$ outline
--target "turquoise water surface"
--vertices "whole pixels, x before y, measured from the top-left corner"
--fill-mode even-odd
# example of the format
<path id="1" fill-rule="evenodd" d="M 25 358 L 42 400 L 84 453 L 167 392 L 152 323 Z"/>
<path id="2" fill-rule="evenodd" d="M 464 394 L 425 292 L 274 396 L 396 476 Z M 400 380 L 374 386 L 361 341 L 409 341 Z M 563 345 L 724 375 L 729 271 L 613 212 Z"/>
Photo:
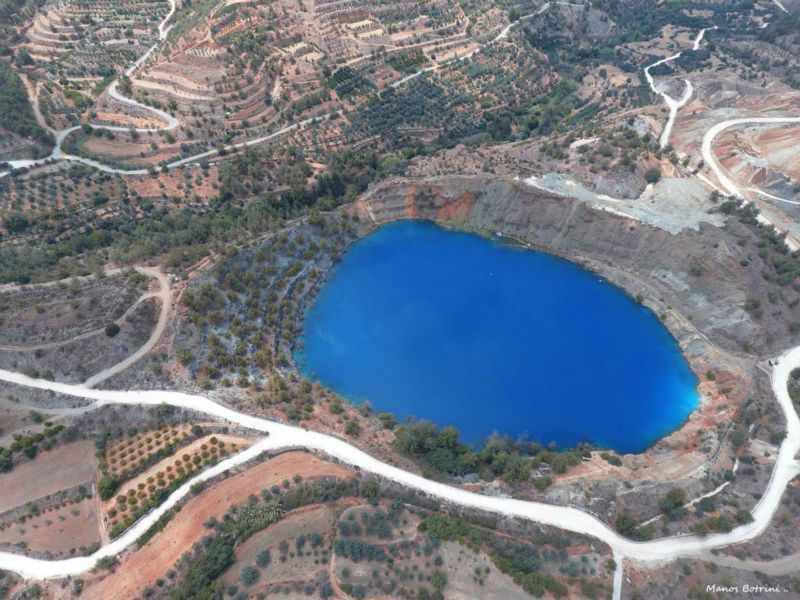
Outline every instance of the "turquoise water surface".
<path id="1" fill-rule="evenodd" d="M 697 405 L 696 381 L 673 338 L 650 311 L 642 307 L 616 287 L 572 263 L 542 253 L 521 249 L 471 234 L 449 231 L 429 222 L 403 221 L 384 226 L 355 244 L 339 263 L 305 317 L 304 346 L 295 355 L 304 373 L 354 402 L 369 400 L 375 410 L 428 419 L 440 425 L 456 425 L 467 443 L 477 443 L 496 432 L 566 448 L 584 440 L 622 452 L 639 452 L 680 425 Z"/>

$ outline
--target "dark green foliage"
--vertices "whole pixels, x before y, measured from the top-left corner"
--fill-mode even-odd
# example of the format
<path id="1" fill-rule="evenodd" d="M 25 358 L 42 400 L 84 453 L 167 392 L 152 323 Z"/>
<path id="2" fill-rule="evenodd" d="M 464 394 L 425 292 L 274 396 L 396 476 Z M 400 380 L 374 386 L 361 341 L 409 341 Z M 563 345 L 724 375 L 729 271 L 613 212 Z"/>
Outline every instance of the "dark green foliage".
<path id="1" fill-rule="evenodd" d="M 380 421 L 385 428 L 391 430 L 396 426 L 397 422 L 395 417 L 390 413 L 383 412 L 378 414 L 377 416 Z"/>
<path id="2" fill-rule="evenodd" d="M 258 553 L 256 557 L 256 563 L 259 567 L 264 568 L 268 566 L 271 562 L 271 554 L 268 548 Z"/>
<path id="3" fill-rule="evenodd" d="M 36 2 L 30 2 L 27 0 L 0 0 L 0 22 L 5 23 L 13 23 L 17 17 L 25 13 L 26 9 L 35 7 L 44 3 L 42 1 Z"/>
<path id="4" fill-rule="evenodd" d="M 732 530 L 734 526 L 734 524 L 727 515 L 721 513 L 721 515 L 710 517 L 705 520 L 695 524 L 690 528 L 693 532 L 699 535 L 705 535 L 711 533 L 726 533 Z"/>
<path id="5" fill-rule="evenodd" d="M 437 591 L 441 592 L 446 586 L 448 581 L 447 576 L 443 571 L 437 571 L 432 574 L 431 580 L 431 584 Z"/>
<path id="6" fill-rule="evenodd" d="M 198 289 L 187 289 L 183 296 L 183 303 L 192 311 L 201 314 L 207 314 L 213 311 L 221 309 L 225 306 L 225 300 L 223 296 L 217 288 L 209 284 L 206 284 Z"/>
<path id="7" fill-rule="evenodd" d="M 0 447 L 0 472 L 7 472 L 13 469 L 13 457 L 11 453 L 7 449 Z"/>
<path id="8" fill-rule="evenodd" d="M 31 224 L 27 217 L 18 213 L 10 213 L 4 220 L 4 224 L 9 233 L 13 234 L 17 234 L 25 232 Z"/>
<path id="9" fill-rule="evenodd" d="M 109 475 L 104 475 L 98 483 L 98 492 L 102 500 L 108 500 L 114 496 L 121 482 L 116 478 Z"/>
<path id="10" fill-rule="evenodd" d="M 661 172 L 660 168 L 654 167 L 647 170 L 644 175 L 646 182 L 650 184 L 654 184 L 658 182 L 661 178 Z"/>
<path id="11" fill-rule="evenodd" d="M 259 580 L 260 576 L 260 572 L 255 567 L 247 566 L 242 569 L 240 576 L 240 579 L 243 584 L 247 586 L 252 586 Z"/>
<path id="12" fill-rule="evenodd" d="M 790 396 L 795 404 L 800 404 L 800 367 L 799 369 L 795 369 L 791 372 L 791 376 L 788 383 L 788 388 Z"/>
<path id="13" fill-rule="evenodd" d="M 212 584 L 234 562 L 234 537 L 227 535 L 220 535 L 210 538 L 206 538 L 195 551 L 187 571 L 183 579 L 170 593 L 170 599 L 175 600 L 212 600 L 216 595 Z"/>
<path id="14" fill-rule="evenodd" d="M 96 568 L 102 570 L 111 570 L 115 568 L 119 563 L 118 559 L 113 556 L 108 556 L 99 559 L 96 564 Z"/>
<path id="15" fill-rule="evenodd" d="M 749 523 L 753 521 L 753 517 L 751 512 L 744 509 L 739 509 L 736 514 L 735 517 L 738 524 L 745 524 Z"/>
<path id="16" fill-rule="evenodd" d="M 440 472 L 455 475 L 465 474 L 476 467 L 475 455 L 464 445 L 459 443 L 459 432 L 453 427 L 446 427 L 439 431 L 433 423 L 427 421 L 416 421 L 396 428 L 395 446 L 402 453 L 421 460 Z"/>
<path id="17" fill-rule="evenodd" d="M 685 490 L 678 488 L 672 488 L 659 502 L 659 508 L 665 515 L 671 519 L 675 519 L 681 516 L 683 510 L 683 506 L 687 501 L 687 496 Z"/>
<path id="18" fill-rule="evenodd" d="M 387 540 L 392 537 L 393 528 L 398 525 L 398 521 L 401 505 L 398 503 L 392 505 L 388 513 L 378 507 L 372 511 L 363 511 L 360 516 L 361 524 L 364 528 L 366 535 L 376 537 Z M 357 524 L 353 523 L 352 527 L 359 527 Z M 344 521 L 340 525 L 347 525 Z"/>
<path id="19" fill-rule="evenodd" d="M 461 110 L 468 101 L 466 97 L 451 89 L 446 89 L 423 76 L 411 81 L 397 90 L 393 89 L 384 90 L 351 117 L 351 126 L 348 132 L 355 139 L 380 135 L 382 143 L 388 147 L 402 147 L 406 146 L 403 129 L 411 127 L 443 128 L 439 143 L 443 145 L 449 145 L 460 139 L 481 132 L 481 124 L 467 112 Z"/>
<path id="20" fill-rule="evenodd" d="M 236 518 L 225 521 L 223 528 L 238 539 L 246 539 L 254 533 L 263 529 L 279 520 L 283 514 L 283 510 L 276 501 L 268 501 L 268 502 L 249 504 L 242 507 L 237 511 Z"/>
<path id="21" fill-rule="evenodd" d="M 476 550 L 484 550 L 489 554 L 500 571 L 509 575 L 526 591 L 536 597 L 542 597 L 548 592 L 557 598 L 567 595 L 567 587 L 551 575 L 541 572 L 542 558 L 537 548 L 530 544 L 516 542 L 497 536 L 492 532 L 477 527 L 461 519 L 440 515 L 433 515 L 424 519 L 419 529 L 425 532 L 432 538 L 444 541 L 456 541 L 467 545 Z M 559 548 L 558 560 L 566 561 L 565 547 L 569 544 L 569 539 L 543 534 L 531 540 L 537 545 L 546 544 Z M 442 579 L 437 579 L 438 585 L 443 583 Z"/>
<path id="22" fill-rule="evenodd" d="M 366 561 L 370 562 L 374 561 L 381 562 L 386 562 L 387 556 L 383 548 L 357 540 L 347 539 L 338 539 L 335 544 L 335 551 L 337 555 L 353 560 L 355 562 Z"/>
<path id="23" fill-rule="evenodd" d="M 9 448 L 0 447 L 0 472 L 6 472 L 12 470 L 14 465 L 13 458 L 14 454 L 21 452 L 29 458 L 33 459 L 37 454 L 39 449 L 38 444 L 42 444 L 45 449 L 51 448 L 54 444 L 54 438 L 65 429 L 65 425 L 52 425 L 52 423 L 46 422 L 44 432 L 40 432 L 29 434 L 17 434 Z M 31 415 L 32 419 L 36 419 L 35 414 L 39 415 L 32 410 Z"/>
<path id="24" fill-rule="evenodd" d="M 467 544 L 473 547 L 478 547 L 487 539 L 485 535 L 481 530 L 470 525 L 465 520 L 439 515 L 432 515 L 424 520 L 420 525 L 420 531 L 423 531 L 433 538 L 443 541 L 456 541 Z"/>
<path id="25" fill-rule="evenodd" d="M 698 517 L 702 517 L 706 512 L 713 512 L 715 509 L 715 503 L 713 498 L 708 497 L 704 498 L 698 502 L 695 508 L 695 513 Z"/>
<path id="26" fill-rule="evenodd" d="M 525 125 L 530 134 L 548 135 L 563 125 L 575 121 L 576 117 L 571 115 L 580 107 L 582 102 L 576 94 L 578 87 L 577 83 L 568 79 L 564 79 L 551 89 L 549 93 L 536 99 L 529 111 Z"/>
<path id="27" fill-rule="evenodd" d="M 618 532 L 626 537 L 636 539 L 640 539 L 642 535 L 637 523 L 629 513 L 624 511 L 617 515 L 615 522 L 615 527 Z"/>
<path id="28" fill-rule="evenodd" d="M 170 600 L 217 600 L 219 588 L 217 580 L 234 561 L 234 548 L 254 533 L 272 524 L 281 518 L 284 510 L 292 510 L 301 506 L 336 500 L 342 497 L 356 494 L 358 483 L 352 480 L 344 481 L 325 478 L 310 483 L 302 483 L 281 494 L 280 489 L 275 493 L 281 495 L 280 502 L 273 499 L 261 501 L 255 496 L 247 503 L 233 508 L 226 514 L 224 519 L 213 524 L 213 533 L 196 544 L 190 557 L 185 562 L 183 576 L 169 594 Z M 261 568 L 268 566 L 272 559 L 268 550 L 259 553 L 256 558 L 256 565 Z M 289 552 L 289 544 L 281 544 L 282 553 Z M 253 575 L 248 572 L 247 579 Z"/>
<path id="29" fill-rule="evenodd" d="M 614 466 L 622 466 L 622 460 L 616 455 L 612 453 L 608 452 L 601 453 L 601 457 L 605 460 L 610 464 Z"/>
<path id="30" fill-rule="evenodd" d="M 65 233 L 63 240 L 47 239 L 48 243 L 23 246 L 5 246 L 0 249 L 0 283 L 14 282 L 25 283 L 35 278 L 52 279 L 50 271 L 65 259 L 109 248 L 114 260 L 123 263 L 164 255 L 171 250 L 181 250 L 193 255 L 195 261 L 205 254 L 209 244 L 216 242 L 232 243 L 270 230 L 277 222 L 303 214 L 312 207 L 328 210 L 355 199 L 380 173 L 381 166 L 375 152 L 366 151 L 344 151 L 329 158 L 329 172 L 316 178 L 314 187 L 291 190 L 276 196 L 262 196 L 252 199 L 252 190 L 246 194 L 230 183 L 247 177 L 234 168 L 220 191 L 220 200 L 212 204 L 208 213 L 198 214 L 188 209 L 175 211 L 159 210 L 151 212 L 150 218 L 134 223 L 124 214 L 100 221 L 95 229 Z M 224 165 L 252 164 L 254 169 L 263 170 L 263 164 L 257 156 L 246 153 L 241 157 L 252 157 L 240 163 L 236 160 L 226 161 Z M 231 201 L 239 198 L 238 192 L 251 199 L 245 206 Z M 243 173 L 251 173 L 249 165 Z"/>
<path id="31" fill-rule="evenodd" d="M 0 61 L 0 128 L 6 129 L 26 138 L 31 138 L 43 144 L 49 145 L 53 143 L 52 135 L 37 124 L 22 81 L 7 63 Z M 0 13 L 4 8 L 0 6 Z"/>
<path id="32" fill-rule="evenodd" d="M 340 97 L 363 94 L 373 89 L 373 85 L 356 71 L 350 67 L 341 67 L 328 79 L 327 83 L 329 87 L 335 90 Z"/>
<path id="33" fill-rule="evenodd" d="M 177 513 L 180 509 L 180 507 L 176 507 L 169 510 L 163 515 L 141 536 L 137 542 L 138 547 L 143 547 L 147 542 L 167 525 Z"/>
<path id="34" fill-rule="evenodd" d="M 456 476 L 476 472 L 486 479 L 492 479 L 499 476 L 509 483 L 521 483 L 529 480 L 531 469 L 543 463 L 550 466 L 555 473 L 564 473 L 570 467 L 580 463 L 582 454 L 577 450 L 561 452 L 545 450 L 535 443 L 515 443 L 509 437 L 493 436 L 487 440 L 483 447 L 477 452 L 460 442 L 458 430 L 452 426 L 439 429 L 432 423 L 424 420 L 410 422 L 395 429 L 395 447 L 401 452 L 421 462 L 439 473 Z"/>
<path id="35" fill-rule="evenodd" d="M 409 74 L 418 71 L 427 61 L 423 52 L 419 49 L 415 49 L 407 52 L 394 53 L 387 58 L 386 62 L 395 69 L 403 73 Z"/>
<path id="36" fill-rule="evenodd" d="M 315 206 L 324 210 L 329 210 L 344 202 L 354 200 L 377 175 L 379 164 L 377 155 L 370 151 L 348 151 L 333 155 L 329 160 L 327 172 L 316 178 L 314 186 L 307 186 L 307 179 L 313 172 L 300 154 L 294 156 L 291 166 L 283 169 L 278 175 L 278 179 L 291 189 L 277 197 L 269 195 L 255 205 L 249 204 L 246 224 L 250 227 L 268 224 L 277 218 L 291 218 Z M 221 188 L 220 200 L 224 203 L 237 199 L 250 198 L 266 189 L 262 181 L 264 154 L 258 150 L 249 150 L 223 163 L 220 169 Z"/>

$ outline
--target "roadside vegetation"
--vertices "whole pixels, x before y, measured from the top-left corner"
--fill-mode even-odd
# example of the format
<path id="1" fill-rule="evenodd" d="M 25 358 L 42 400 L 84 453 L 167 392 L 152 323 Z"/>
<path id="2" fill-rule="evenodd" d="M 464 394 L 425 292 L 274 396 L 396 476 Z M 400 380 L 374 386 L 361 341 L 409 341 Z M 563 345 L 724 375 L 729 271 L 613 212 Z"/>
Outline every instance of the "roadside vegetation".
<path id="1" fill-rule="evenodd" d="M 30 138 L 43 146 L 41 150 L 44 154 L 44 147 L 49 147 L 54 143 L 53 136 L 47 131 L 38 125 L 29 102 L 25 88 L 19 77 L 8 64 L 0 59 L 0 128 L 10 131 L 25 138 Z"/>
<path id="2" fill-rule="evenodd" d="M 299 593 L 329 599 L 337 589 L 355 598 L 389 595 L 393 597 L 442 599 L 452 586 L 480 593 L 503 593 L 497 588 L 499 572 L 510 576 L 517 588 L 502 588 L 516 596 L 521 592 L 541 596 L 548 592 L 559 599 L 577 590 L 594 598 L 609 592 L 608 581 L 614 566 L 603 562 L 604 550 L 587 551 L 575 536 L 540 530 L 498 534 L 489 517 L 450 517 L 438 511 L 436 507 L 413 494 L 409 495 L 373 480 L 323 479 L 309 482 L 296 477 L 251 496 L 248 502 L 230 507 L 223 516 L 205 522 L 206 536 L 144 594 L 151 598 L 204 598 L 220 592 L 231 596 Z M 173 515 L 152 534 L 157 537 L 168 524 Z"/>
<path id="3" fill-rule="evenodd" d="M 590 455 L 590 446 L 560 451 L 556 450 L 555 445 L 544 448 L 537 442 L 515 442 L 509 438 L 498 435 L 490 437 L 480 448 L 474 449 L 460 442 L 458 430 L 450 425 L 440 429 L 432 423 L 425 421 L 415 421 L 400 425 L 395 430 L 395 447 L 402 453 L 417 460 L 428 470 L 428 474 L 436 476 L 463 476 L 475 472 L 482 480 L 491 481 L 498 477 L 510 485 L 525 483 L 532 479 L 537 490 L 542 491 L 552 483 L 551 475 L 565 474 L 569 468 L 580 464 L 582 457 Z"/>
<path id="4" fill-rule="evenodd" d="M 204 429 L 198 425 L 184 426 L 163 426 L 155 430 L 139 431 L 135 428 L 130 429 L 124 438 L 110 443 L 110 432 L 96 439 L 96 447 L 100 459 L 99 466 L 102 476 L 98 482 L 98 492 L 102 500 L 110 501 L 107 514 L 111 538 L 117 537 L 142 516 L 162 503 L 170 494 L 193 475 L 239 449 L 238 444 L 227 442 L 214 435 L 207 435 Z"/>
<path id="5" fill-rule="evenodd" d="M 27 434 L 16 434 L 12 443 L 6 447 L 0 447 L 0 472 L 9 472 L 21 461 L 27 459 L 35 459 L 40 450 L 51 450 L 63 437 L 62 433 L 66 427 L 62 424 L 55 424 L 34 411 L 32 415 L 34 423 L 41 423 L 45 426 L 42 432 Z"/>

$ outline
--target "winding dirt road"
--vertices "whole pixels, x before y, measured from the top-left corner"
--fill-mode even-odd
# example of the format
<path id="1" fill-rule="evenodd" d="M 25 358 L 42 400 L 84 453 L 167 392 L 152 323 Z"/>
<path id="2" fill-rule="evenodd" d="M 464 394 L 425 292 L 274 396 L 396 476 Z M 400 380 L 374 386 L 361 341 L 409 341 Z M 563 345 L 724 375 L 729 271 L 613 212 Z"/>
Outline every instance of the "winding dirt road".
<path id="1" fill-rule="evenodd" d="M 84 387 L 30 378 L 22 374 L 0 370 L 0 381 L 96 401 L 93 408 L 111 404 L 152 406 L 165 404 L 188 409 L 263 433 L 267 436 L 243 452 L 220 463 L 181 486 L 159 507 L 144 517 L 119 538 L 89 556 L 49 561 L 0 551 L 0 568 L 16 572 L 24 577 L 37 579 L 77 575 L 91 569 L 100 558 L 115 555 L 133 544 L 157 519 L 189 493 L 192 484 L 212 478 L 229 469 L 253 459 L 264 451 L 291 448 L 302 448 L 321 451 L 346 463 L 413 489 L 419 490 L 448 503 L 526 519 L 594 537 L 610 546 L 620 566 L 625 558 L 643 561 L 667 561 L 686 556 L 699 556 L 710 550 L 752 539 L 766 530 L 778 506 L 787 484 L 800 473 L 800 463 L 794 458 L 800 449 L 800 422 L 789 397 L 787 382 L 792 369 L 800 367 L 800 346 L 787 352 L 776 361 L 771 377 L 773 390 L 786 419 L 787 434 L 781 445 L 767 489 L 753 511 L 753 521 L 729 532 L 702 537 L 696 536 L 671 537 L 645 542 L 637 542 L 623 537 L 594 516 L 574 508 L 513 499 L 486 496 L 430 480 L 385 463 L 340 439 L 324 434 L 238 412 L 202 396 L 170 391 L 125 391 L 95 390 Z M 614 577 L 621 582 L 621 572 Z"/>
<path id="2" fill-rule="evenodd" d="M 202 396 L 170 391 L 119 391 L 90 389 L 95 385 L 125 369 L 150 351 L 163 332 L 171 304 L 168 281 L 161 280 L 162 305 L 159 323 L 145 346 L 121 363 L 92 377 L 81 386 L 34 379 L 18 373 L 0 370 L 0 380 L 14 384 L 92 400 L 95 408 L 111 404 L 154 406 L 164 404 L 186 408 L 266 434 L 264 438 L 246 450 L 217 464 L 184 484 L 160 506 L 144 517 L 121 536 L 89 556 L 58 560 L 43 560 L 9 552 L 0 552 L 0 568 L 34 579 L 79 575 L 93 568 L 99 559 L 117 554 L 130 546 L 167 511 L 187 495 L 193 484 L 206 480 L 255 458 L 265 451 L 288 448 L 303 448 L 321 451 L 344 462 L 453 504 L 531 520 L 563 529 L 595 537 L 610 546 L 619 565 L 614 575 L 614 595 L 620 597 L 623 560 L 667 561 L 686 556 L 702 556 L 710 550 L 752 539 L 766 530 L 777 509 L 787 484 L 800 473 L 800 465 L 795 457 L 800 449 L 800 422 L 788 394 L 787 383 L 792 369 L 800 367 L 800 346 L 788 351 L 778 359 L 772 371 L 772 385 L 775 396 L 785 416 L 787 434 L 780 447 L 773 472 L 765 492 L 753 511 L 753 521 L 726 533 L 704 536 L 685 536 L 638 542 L 623 537 L 593 516 L 576 508 L 481 495 L 427 479 L 382 462 L 342 440 L 327 435 L 237 412 Z M 800 123 L 800 117 L 760 117 L 728 120 L 712 127 L 703 138 L 703 157 L 729 194 L 742 197 L 734 182 L 727 177 L 712 152 L 713 139 L 727 128 L 747 124 Z M 51 157 L 82 162 L 110 172 L 131 173 L 137 172 L 112 169 L 96 162 L 60 153 L 60 144 L 70 131 L 65 129 Z M 668 141 L 674 114 L 691 94 L 691 83 L 683 99 L 669 101 L 671 116 L 661 141 Z M 260 143 L 315 120 L 307 119 L 262 138 L 230 146 L 236 148 Z M 171 168 L 217 153 L 211 151 L 170 164 Z M 171 0 L 172 11 L 158 27 L 164 40 L 168 32 L 166 24 L 174 12 L 175 3 Z M 655 89 L 649 70 L 655 63 L 645 70 L 652 87 L 660 96 L 669 97 Z M 697 48 L 704 32 L 694 41 Z M 492 42 L 502 39 L 504 31 Z"/>
<path id="3" fill-rule="evenodd" d="M 720 164 L 713 150 L 713 142 L 723 132 L 734 127 L 750 125 L 762 126 L 775 125 L 800 124 L 800 117 L 777 116 L 773 117 L 750 117 L 730 119 L 716 124 L 706 131 L 702 141 L 701 150 L 703 161 L 712 170 L 722 189 L 718 188 L 705 175 L 697 174 L 704 183 L 726 195 L 735 197 L 747 201 L 746 197 Z M 652 91 L 663 98 L 669 109 L 669 117 L 660 137 L 659 142 L 662 149 L 667 146 L 679 110 L 688 103 L 693 93 L 693 86 L 688 79 L 684 80 L 685 88 L 683 96 L 676 100 L 666 93 L 658 89 L 650 70 L 662 64 L 666 64 L 680 58 L 682 51 L 655 62 L 644 68 L 645 76 Z M 780 198 L 751 186 L 747 191 L 773 200 L 791 204 L 798 204 L 797 202 Z M 697 52 L 708 30 L 717 30 L 715 26 L 702 29 L 693 41 L 692 50 Z M 787 234 L 786 243 L 791 251 L 800 250 L 800 241 Z M 759 221 L 780 231 L 776 225 L 762 214 L 759 214 Z"/>
<path id="4" fill-rule="evenodd" d="M 718 123 L 708 130 L 703 138 L 701 150 L 704 162 L 711 169 L 726 195 L 734 197 L 749 203 L 750 201 L 720 164 L 713 150 L 713 142 L 722 132 L 734 127 L 747 126 L 761 126 L 795 124 L 800 124 L 800 117 L 779 116 L 777 117 L 750 117 L 731 119 Z M 800 250 L 800 239 L 786 231 L 785 243 L 791 251 Z M 746 191 L 775 200 L 795 205 L 794 201 L 786 200 L 755 188 L 749 187 Z M 783 229 L 759 212 L 758 219 L 762 224 L 773 227 L 777 232 Z"/>
<path id="5" fill-rule="evenodd" d="M 144 292 L 114 323 L 121 326 L 138 306 L 143 302 L 153 298 L 158 298 L 161 302 L 161 313 L 156 327 L 162 334 L 166 324 L 168 313 L 165 315 L 165 306 L 172 302 L 168 278 L 159 269 L 144 267 L 136 267 L 135 270 L 158 280 L 160 288 L 157 292 Z M 27 352 L 39 350 L 48 350 L 61 347 L 81 340 L 90 338 L 104 333 L 106 327 L 101 327 L 72 337 L 64 340 L 30 345 L 0 345 L 0 351 L 17 352 Z M 121 269 L 108 272 L 121 272 Z M 147 351 L 153 348 L 150 346 Z"/>
<path id="6" fill-rule="evenodd" d="M 55 135 L 55 144 L 53 149 L 47 157 L 39 159 L 26 159 L 6 161 L 12 169 L 30 168 L 46 164 L 53 161 L 64 160 L 81 163 L 107 173 L 116 174 L 142 175 L 148 173 L 147 169 L 128 170 L 115 168 L 94 160 L 66 153 L 62 149 L 63 142 L 72 133 L 79 130 L 82 126 L 75 126 L 56 131 L 47 126 L 45 127 Z M 148 133 L 173 130 L 179 126 L 178 120 L 164 111 L 145 105 L 118 92 L 119 78 L 109 86 L 107 92 L 110 97 L 118 101 L 141 109 L 150 112 L 167 123 L 164 127 L 152 128 L 135 128 L 93 124 L 93 128 L 119 132 L 135 130 L 140 133 Z M 132 75 L 153 53 L 166 39 L 171 28 L 168 24 L 177 9 L 176 0 L 168 0 L 170 7 L 170 11 L 158 25 L 159 41 L 154 44 L 125 71 L 126 76 Z M 35 114 L 39 114 L 38 99 L 35 93 L 31 96 L 32 88 L 26 84 Z M 0 178 L 10 174 L 10 171 L 0 172 Z"/>
<path id="7" fill-rule="evenodd" d="M 157 298 L 160 302 L 160 311 L 158 321 L 146 343 L 123 361 L 96 374 L 85 381 L 83 385 L 89 389 L 121 372 L 140 360 L 154 348 L 163 334 L 168 322 L 172 306 L 172 295 L 168 277 L 165 273 L 158 269 L 149 267 L 137 267 L 136 270 L 141 273 L 157 279 L 159 283 L 159 290 L 144 295 L 141 299 Z"/>
<path id="8" fill-rule="evenodd" d="M 663 64 L 667 64 L 681 57 L 683 52 L 679 52 L 674 55 L 657 61 L 644 68 L 645 76 L 652 91 L 663 98 L 669 109 L 669 116 L 666 124 L 659 139 L 659 144 L 662 149 L 666 147 L 669 143 L 669 139 L 679 110 L 688 103 L 693 94 L 693 84 L 687 79 L 684 80 L 685 85 L 684 92 L 680 99 L 675 99 L 665 92 L 659 89 L 650 71 L 652 69 Z M 692 51 L 697 51 L 701 47 L 701 43 L 705 36 L 706 31 L 716 29 L 716 27 L 710 28 L 702 28 L 693 41 Z"/>
<path id="9" fill-rule="evenodd" d="M 725 192 L 729 195 L 742 199 L 746 198 L 718 161 L 713 149 L 713 141 L 724 131 L 731 128 L 749 125 L 764 126 L 771 125 L 800 124 L 800 117 L 780 116 L 773 117 L 749 117 L 732 119 L 720 122 L 709 129 L 705 134 L 702 141 L 702 154 L 704 162 L 710 167 Z"/>
<path id="10" fill-rule="evenodd" d="M 123 169 L 110 166 L 98 161 L 62 152 L 62 145 L 67 136 L 81 128 L 79 125 L 55 132 L 56 144 L 50 155 L 41 159 L 24 159 L 6 161 L 12 169 L 31 168 L 55 161 L 64 160 L 80 163 L 110 174 L 127 175 L 148 175 L 148 169 Z M 507 37 L 510 30 L 523 21 L 543 13 L 551 7 L 549 2 L 536 12 L 524 16 L 503 28 L 496 37 L 465 55 L 435 66 L 422 69 L 393 83 L 391 87 L 396 88 L 424 74 L 438 69 L 453 62 L 466 60 L 475 54 Z M 166 122 L 166 126 L 155 128 L 132 128 L 139 133 L 148 133 L 173 130 L 179 126 L 179 121 L 167 112 L 143 104 L 120 93 L 118 89 L 119 80 L 115 80 L 108 88 L 107 93 L 113 99 L 149 112 Z M 237 150 L 265 143 L 310 124 L 336 116 L 342 115 L 342 111 L 333 111 L 290 124 L 272 133 L 253 139 L 225 146 L 224 151 Z M 166 38 L 171 27 L 167 25 L 177 9 L 175 0 L 169 0 L 172 9 L 159 25 L 159 43 L 155 44 L 132 65 L 125 73 L 130 76 L 141 66 Z M 219 149 L 214 149 L 170 162 L 165 166 L 171 170 L 219 154 Z M 92 124 L 93 128 L 122 132 L 132 130 L 128 127 Z M 0 178 L 9 175 L 10 171 L 0 172 Z"/>

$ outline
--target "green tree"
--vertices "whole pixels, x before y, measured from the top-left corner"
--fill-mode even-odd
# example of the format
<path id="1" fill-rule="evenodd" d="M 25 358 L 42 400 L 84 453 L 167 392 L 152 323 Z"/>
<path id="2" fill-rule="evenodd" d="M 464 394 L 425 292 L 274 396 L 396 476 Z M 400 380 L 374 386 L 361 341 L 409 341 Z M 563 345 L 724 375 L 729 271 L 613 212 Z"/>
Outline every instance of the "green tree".
<path id="1" fill-rule="evenodd" d="M 256 563 L 259 567 L 264 568 L 268 566 L 271 562 L 271 554 L 269 549 L 265 549 L 261 551 L 256 555 Z"/>
<path id="2" fill-rule="evenodd" d="M 118 479 L 109 475 L 104 475 L 98 483 L 98 492 L 102 500 L 107 500 L 113 497 L 117 490 L 120 483 Z"/>
<path id="3" fill-rule="evenodd" d="M 644 175 L 645 181 L 650 184 L 654 184 L 658 182 L 661 178 L 662 174 L 660 168 L 656 167 L 652 167 L 647 170 Z"/>
<path id="4" fill-rule="evenodd" d="M 671 489 L 659 502 L 659 507 L 661 511 L 671 519 L 677 518 L 687 501 L 687 496 L 685 490 L 676 487 Z"/>
<path id="5" fill-rule="evenodd" d="M 240 579 L 245 586 L 251 586 L 259 580 L 260 576 L 260 572 L 255 567 L 247 566 L 242 569 L 240 576 Z"/>
<path id="6" fill-rule="evenodd" d="M 432 574 L 431 580 L 431 584 L 437 591 L 442 592 L 447 584 L 447 575 L 441 571 L 437 571 Z"/>
<path id="7" fill-rule="evenodd" d="M 361 432 L 361 428 L 357 421 L 351 419 L 348 423 L 345 429 L 345 433 L 350 436 L 355 437 L 359 437 Z"/>

